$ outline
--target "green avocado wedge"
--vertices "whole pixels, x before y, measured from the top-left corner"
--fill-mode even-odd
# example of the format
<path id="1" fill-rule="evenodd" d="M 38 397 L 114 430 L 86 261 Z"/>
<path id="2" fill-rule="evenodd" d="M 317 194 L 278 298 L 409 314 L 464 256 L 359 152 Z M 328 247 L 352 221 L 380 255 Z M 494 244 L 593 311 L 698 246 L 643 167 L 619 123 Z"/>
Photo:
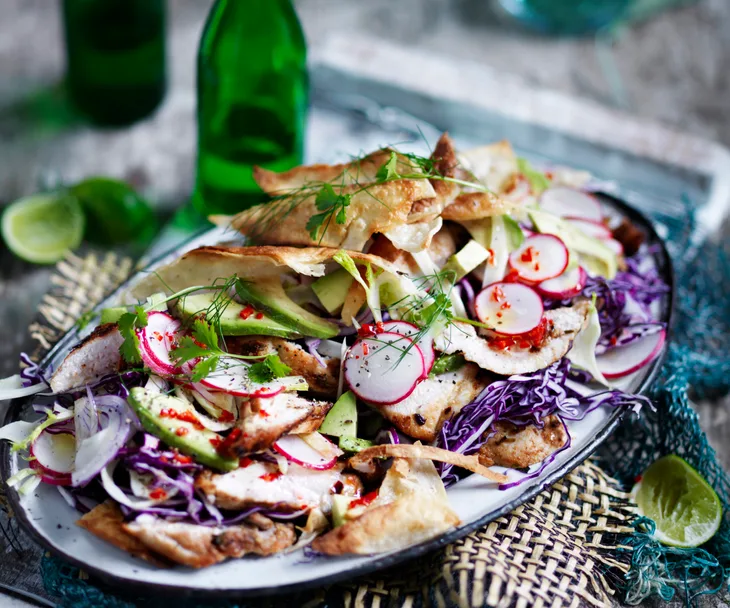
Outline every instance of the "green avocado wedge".
<path id="1" fill-rule="evenodd" d="M 284 325 L 274 320 L 268 315 L 261 313 L 243 314 L 247 306 L 231 301 L 226 306 L 219 318 L 220 330 L 224 336 L 257 335 L 271 336 L 294 339 L 302 336 L 290 327 Z M 188 295 L 180 299 L 176 305 L 178 316 L 185 320 L 206 311 L 210 308 L 216 294 L 210 293 L 197 293 Z"/>
<path id="2" fill-rule="evenodd" d="M 317 338 L 326 339 L 338 336 L 339 328 L 336 324 L 315 315 L 297 304 L 289 298 L 282 286 L 279 277 L 269 280 L 256 282 L 240 281 L 236 282 L 236 291 L 241 300 L 247 302 L 260 309 L 271 318 L 280 323 L 289 327 L 303 335 Z"/>
<path id="3" fill-rule="evenodd" d="M 214 445 L 223 438 L 216 433 L 175 416 L 178 414 L 195 413 L 193 405 L 183 399 L 173 396 L 152 393 L 141 387 L 131 388 L 128 402 L 137 415 L 145 430 L 181 452 L 190 456 L 200 463 L 222 471 L 230 471 L 239 467 L 238 458 L 223 458 L 217 451 Z M 162 415 L 163 410 L 167 412 L 172 411 L 173 415 Z"/>
<path id="4" fill-rule="evenodd" d="M 326 416 L 319 429 L 320 433 L 336 437 L 348 437 L 353 439 L 357 437 L 357 418 L 358 418 L 356 397 L 350 390 L 341 395 Z"/>

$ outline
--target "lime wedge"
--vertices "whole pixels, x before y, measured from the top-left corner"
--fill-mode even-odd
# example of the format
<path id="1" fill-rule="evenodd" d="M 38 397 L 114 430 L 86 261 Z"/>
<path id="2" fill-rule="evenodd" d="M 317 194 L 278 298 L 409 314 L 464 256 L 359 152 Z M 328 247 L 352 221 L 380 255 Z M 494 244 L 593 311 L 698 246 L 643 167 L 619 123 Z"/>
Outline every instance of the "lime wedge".
<path id="1" fill-rule="evenodd" d="M 35 263 L 48 264 L 56 262 L 64 257 L 67 252 L 77 247 L 82 241 L 84 229 L 84 215 L 77 201 L 63 194 L 50 193 L 34 195 L 17 200 L 6 208 L 2 216 L 2 235 L 6 244 L 13 253 L 24 260 Z"/>
<path id="2" fill-rule="evenodd" d="M 87 240 L 107 246 L 132 242 L 147 243 L 157 231 L 158 223 L 155 213 L 148 202 L 143 198 L 126 182 L 104 177 L 90 177 L 70 187 L 68 192 L 77 199 L 84 211 L 87 219 L 86 236 Z"/>
<path id="3" fill-rule="evenodd" d="M 722 505 L 716 493 L 700 474 L 683 459 L 675 455 L 668 455 L 650 465 L 632 491 L 641 514 L 652 519 L 656 524 L 655 538 L 663 544 L 678 547 L 696 547 L 702 545 L 716 534 L 722 519 Z"/>

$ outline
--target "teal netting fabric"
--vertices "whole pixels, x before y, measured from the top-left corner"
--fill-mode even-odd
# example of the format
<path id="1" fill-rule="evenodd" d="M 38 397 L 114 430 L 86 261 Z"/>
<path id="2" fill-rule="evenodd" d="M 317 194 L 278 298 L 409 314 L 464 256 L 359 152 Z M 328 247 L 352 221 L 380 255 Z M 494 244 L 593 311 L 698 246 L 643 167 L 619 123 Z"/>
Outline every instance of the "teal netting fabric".
<path id="1" fill-rule="evenodd" d="M 632 568 L 624 582 L 625 600 L 633 605 L 652 595 L 668 600 L 678 595 L 690 606 L 702 594 L 715 592 L 726 584 L 730 568 L 730 479 L 717 460 L 715 452 L 709 445 L 689 400 L 690 395 L 700 397 L 723 395 L 730 390 L 730 356 L 726 353 L 730 340 L 730 244 L 707 241 L 698 250 L 690 245 L 695 232 L 692 214 L 688 212 L 686 218 L 660 219 L 669 232 L 668 242 L 673 255 L 677 287 L 673 345 L 652 395 L 656 410 L 627 418 L 605 447 L 612 456 L 605 460 L 604 467 L 630 487 L 635 477 L 657 458 L 670 453 L 679 454 L 694 466 L 717 491 L 725 508 L 726 517 L 717 536 L 702 548 L 685 550 L 663 547 L 652 539 L 653 522 L 641 519 L 635 523 L 636 532 L 624 542 L 631 547 Z M 159 598 L 124 598 L 79 577 L 79 570 L 51 556 L 44 559 L 43 578 L 49 592 L 58 598 L 60 606 L 79 608 L 101 607 L 122 608 L 169 605 Z M 231 608 L 291 606 L 312 602 L 321 605 L 311 594 L 306 597 L 288 597 L 244 603 L 222 603 L 217 606 Z M 174 600 L 176 607 L 197 608 L 199 604 L 192 601 Z M 694 250 L 697 254 L 688 256 L 686 252 Z"/>

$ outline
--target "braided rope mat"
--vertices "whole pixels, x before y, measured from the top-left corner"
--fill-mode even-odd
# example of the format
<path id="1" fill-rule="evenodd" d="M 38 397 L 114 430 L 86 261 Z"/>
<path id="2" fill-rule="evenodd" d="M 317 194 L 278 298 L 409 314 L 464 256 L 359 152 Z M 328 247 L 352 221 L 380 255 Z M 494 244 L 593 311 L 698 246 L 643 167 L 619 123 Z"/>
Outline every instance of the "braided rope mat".
<path id="1" fill-rule="evenodd" d="M 611 606 L 615 590 L 629 568 L 629 548 L 622 544 L 623 535 L 633 532 L 630 524 L 635 516 L 635 508 L 617 482 L 591 461 L 587 461 L 561 480 L 515 510 L 433 554 L 393 569 L 307 594 L 299 594 L 295 604 L 292 597 L 250 602 L 249 606 L 341 606 L 349 608 L 471 607 L 520 608 L 576 608 L 580 606 Z M 33 358 L 41 357 L 79 317 L 127 278 L 132 268 L 132 261 L 109 252 L 102 256 L 92 253 L 82 257 L 71 255 L 58 265 L 51 288 L 39 308 L 39 319 L 29 327 L 37 346 Z"/>

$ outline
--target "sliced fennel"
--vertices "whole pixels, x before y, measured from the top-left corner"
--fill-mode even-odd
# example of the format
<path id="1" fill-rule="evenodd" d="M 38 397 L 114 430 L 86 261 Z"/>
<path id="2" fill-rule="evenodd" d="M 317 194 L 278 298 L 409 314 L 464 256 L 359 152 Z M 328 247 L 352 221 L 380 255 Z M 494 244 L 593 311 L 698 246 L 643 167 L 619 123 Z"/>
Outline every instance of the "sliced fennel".
<path id="1" fill-rule="evenodd" d="M 585 370 L 591 374 L 595 380 L 609 387 L 609 383 L 598 368 L 595 351 L 599 339 L 601 334 L 601 328 L 595 303 L 596 298 L 594 294 L 589 315 L 589 321 L 586 327 L 580 331 L 573 342 L 572 348 L 568 352 L 566 356 L 573 364 Z"/>

